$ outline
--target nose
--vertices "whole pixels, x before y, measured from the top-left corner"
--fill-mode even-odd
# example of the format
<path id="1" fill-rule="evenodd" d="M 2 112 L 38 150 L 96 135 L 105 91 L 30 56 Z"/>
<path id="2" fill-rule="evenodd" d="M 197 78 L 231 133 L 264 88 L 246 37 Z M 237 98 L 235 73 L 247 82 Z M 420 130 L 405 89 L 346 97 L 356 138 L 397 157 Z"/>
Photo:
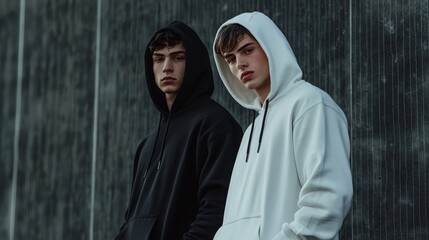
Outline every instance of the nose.
<path id="1" fill-rule="evenodd" d="M 238 56 L 236 57 L 237 67 L 240 69 L 242 69 L 248 66 L 248 64 L 245 58 L 243 57 Z"/>
<path id="2" fill-rule="evenodd" d="M 169 58 L 166 58 L 164 62 L 163 69 L 162 68 L 163 72 L 171 72 L 173 71 L 173 67 L 172 62 Z"/>

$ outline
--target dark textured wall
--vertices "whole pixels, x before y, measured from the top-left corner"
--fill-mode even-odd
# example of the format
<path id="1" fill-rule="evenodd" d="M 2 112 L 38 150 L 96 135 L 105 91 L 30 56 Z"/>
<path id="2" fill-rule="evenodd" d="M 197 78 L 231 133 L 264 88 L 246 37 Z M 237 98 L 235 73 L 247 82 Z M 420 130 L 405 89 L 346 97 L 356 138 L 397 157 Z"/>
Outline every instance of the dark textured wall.
<path id="1" fill-rule="evenodd" d="M 355 192 L 352 208 L 341 230 L 341 239 L 429 239 L 428 175 L 429 153 L 429 0 L 392 1 L 384 0 L 340 1 L 264 0 L 213 1 L 133 0 L 60 0 L 14 1 L 0 0 L 0 166 L 0 239 L 112 239 L 121 224 L 128 199 L 132 170 L 132 159 L 137 144 L 155 125 L 157 115 L 149 99 L 144 81 L 143 52 L 149 38 L 155 30 L 175 19 L 185 21 L 196 30 L 210 49 L 214 35 L 219 25 L 229 18 L 244 11 L 259 10 L 270 16 L 286 34 L 304 71 L 304 79 L 326 90 L 344 110 L 349 120 L 352 149 L 351 162 Z M 246 127 L 250 120 L 250 113 L 234 102 L 219 80 L 213 97 L 223 105 Z"/>
<path id="2" fill-rule="evenodd" d="M 428 1 L 357 1 L 352 4 L 351 52 L 352 56 L 351 73 L 351 102 L 349 118 L 352 126 L 353 157 L 352 162 L 355 187 L 354 210 L 351 217 L 354 238 L 363 239 L 429 239 L 429 200 L 428 196 L 429 186 L 429 128 L 429 26 Z"/>

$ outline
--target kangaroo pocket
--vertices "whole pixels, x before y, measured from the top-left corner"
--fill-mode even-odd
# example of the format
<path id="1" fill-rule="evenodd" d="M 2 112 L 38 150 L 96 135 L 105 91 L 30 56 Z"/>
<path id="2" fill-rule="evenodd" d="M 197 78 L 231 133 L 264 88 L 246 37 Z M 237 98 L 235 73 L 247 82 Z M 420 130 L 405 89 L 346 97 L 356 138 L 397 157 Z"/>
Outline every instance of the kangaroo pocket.
<path id="1" fill-rule="evenodd" d="M 115 239 L 116 240 L 151 240 L 150 236 L 154 226 L 156 219 L 156 217 L 142 217 L 144 218 L 139 218 L 131 220 L 120 232 Z"/>
<path id="2" fill-rule="evenodd" d="M 255 216 L 257 217 L 253 217 L 243 218 L 224 225 L 218 230 L 215 236 L 214 240 L 232 240 L 230 239 L 239 240 L 260 240 L 259 232 L 260 230 L 260 216 Z"/>

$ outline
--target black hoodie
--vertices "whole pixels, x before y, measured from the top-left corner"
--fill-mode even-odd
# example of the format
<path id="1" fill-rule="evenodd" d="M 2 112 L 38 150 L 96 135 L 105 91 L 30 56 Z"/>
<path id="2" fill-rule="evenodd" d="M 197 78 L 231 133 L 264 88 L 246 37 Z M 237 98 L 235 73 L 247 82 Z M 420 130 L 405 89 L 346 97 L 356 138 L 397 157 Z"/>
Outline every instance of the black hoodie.
<path id="1" fill-rule="evenodd" d="M 226 110 L 210 98 L 214 88 L 211 66 L 207 49 L 195 32 L 184 23 L 175 21 L 159 31 L 167 29 L 173 31 L 181 37 L 185 46 L 186 58 L 184 80 L 170 111 L 167 106 L 164 93 L 157 87 L 152 69 L 152 57 L 150 49 L 146 48 L 145 57 L 146 79 L 149 92 L 153 102 L 161 115 L 158 127 L 140 143 L 135 156 L 131 197 L 124 223 L 116 239 L 125 239 L 142 240 L 213 239 L 215 233 L 222 223 L 226 196 L 233 165 L 242 135 L 241 127 Z"/>

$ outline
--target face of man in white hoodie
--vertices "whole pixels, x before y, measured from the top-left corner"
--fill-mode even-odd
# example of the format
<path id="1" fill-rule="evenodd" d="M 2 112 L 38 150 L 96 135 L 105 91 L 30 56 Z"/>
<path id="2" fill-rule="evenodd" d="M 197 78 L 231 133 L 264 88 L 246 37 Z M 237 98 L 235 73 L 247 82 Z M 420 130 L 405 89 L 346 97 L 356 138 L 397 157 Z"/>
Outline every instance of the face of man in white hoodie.
<path id="1" fill-rule="evenodd" d="M 259 43 L 253 38 L 250 36 L 246 35 L 237 42 L 237 46 L 230 52 L 227 52 L 222 54 L 225 60 L 228 64 L 230 70 L 233 74 L 247 89 L 255 91 L 261 102 L 264 102 L 270 91 L 270 78 L 268 58 Z"/>

